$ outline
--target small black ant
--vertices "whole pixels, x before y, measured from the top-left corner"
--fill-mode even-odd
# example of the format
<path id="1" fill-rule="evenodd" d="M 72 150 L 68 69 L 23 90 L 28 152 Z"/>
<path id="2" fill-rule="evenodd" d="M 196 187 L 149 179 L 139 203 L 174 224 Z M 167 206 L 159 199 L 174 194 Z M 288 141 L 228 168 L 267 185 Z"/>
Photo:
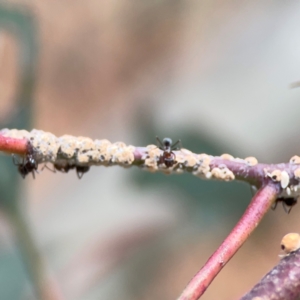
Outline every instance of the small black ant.
<path id="1" fill-rule="evenodd" d="M 157 136 L 156 137 L 158 144 L 158 148 L 163 151 L 163 153 L 160 157 L 159 161 L 160 163 L 164 163 L 167 168 L 168 166 L 168 168 L 173 166 L 175 162 L 176 156 L 173 150 L 180 150 L 181 148 L 181 140 L 179 140 L 174 144 L 172 144 L 172 140 L 169 138 L 164 138 L 162 142 L 161 141 Z"/>
<path id="2" fill-rule="evenodd" d="M 64 165 L 58 164 L 54 164 L 54 173 L 56 169 L 57 170 L 60 171 L 64 173 L 68 173 L 69 170 L 76 168 L 76 172 L 79 179 L 81 179 L 84 174 L 85 173 L 89 171 L 90 167 L 88 166 L 76 166 L 72 164 L 73 165 L 68 164 Z M 48 167 L 47 167 L 48 169 L 50 168 Z"/>
<path id="3" fill-rule="evenodd" d="M 289 214 L 291 210 L 297 203 L 298 198 L 289 197 L 291 198 L 285 198 L 281 197 L 276 199 L 272 207 L 273 210 L 275 210 L 279 202 L 282 202 L 283 208 L 285 212 Z"/>
<path id="4" fill-rule="evenodd" d="M 25 158 L 25 160 L 23 156 L 22 162 L 17 161 L 16 157 L 15 155 L 11 156 L 13 157 L 13 162 L 17 167 L 18 165 L 18 170 L 22 177 L 24 178 L 30 173 L 32 173 L 34 179 L 35 177 L 35 170 L 37 173 L 38 168 L 38 164 L 35 159 L 33 155 L 33 153 L 28 153 Z"/>
<path id="5" fill-rule="evenodd" d="M 68 173 L 68 171 L 75 168 L 75 165 L 67 164 L 54 164 L 54 169 L 55 167 L 54 171 L 57 170 L 63 173 Z"/>
<path id="6" fill-rule="evenodd" d="M 90 167 L 88 166 L 76 166 L 76 170 L 78 178 L 81 179 L 84 174 L 85 173 L 89 171 Z"/>

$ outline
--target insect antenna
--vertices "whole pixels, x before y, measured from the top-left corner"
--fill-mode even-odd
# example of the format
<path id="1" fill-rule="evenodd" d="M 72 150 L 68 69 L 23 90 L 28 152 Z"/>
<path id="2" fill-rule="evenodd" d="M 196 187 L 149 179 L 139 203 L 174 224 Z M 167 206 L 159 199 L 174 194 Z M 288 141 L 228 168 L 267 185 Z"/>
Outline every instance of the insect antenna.
<path id="1" fill-rule="evenodd" d="M 159 145 L 158 144 L 158 149 L 159 147 L 162 151 L 164 147 L 164 146 L 162 142 L 161 141 L 157 135 L 156 138 L 156 139 Z"/>
<path id="2" fill-rule="evenodd" d="M 173 144 L 171 148 L 173 149 L 171 150 L 180 150 L 182 148 L 182 144 L 180 139 L 175 143 Z"/>

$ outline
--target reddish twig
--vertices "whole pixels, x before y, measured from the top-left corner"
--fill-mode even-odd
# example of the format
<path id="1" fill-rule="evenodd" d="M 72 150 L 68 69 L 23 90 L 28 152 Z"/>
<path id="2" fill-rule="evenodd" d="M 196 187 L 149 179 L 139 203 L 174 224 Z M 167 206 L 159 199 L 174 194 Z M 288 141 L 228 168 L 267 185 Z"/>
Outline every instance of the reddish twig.
<path id="1" fill-rule="evenodd" d="M 205 265 L 195 276 L 181 295 L 179 300 L 194 300 L 200 297 L 215 277 L 241 246 L 261 220 L 274 201 L 283 201 L 286 205 L 291 206 L 287 203 L 295 203 L 300 195 L 300 156 L 293 156 L 288 163 L 274 164 L 260 164 L 255 157 L 235 158 L 228 154 L 224 154 L 220 156 L 213 156 L 206 154 L 197 154 L 183 148 L 176 150 L 150 145 L 143 147 L 127 146 L 122 142 L 112 143 L 107 140 L 94 140 L 84 137 L 76 137 L 68 135 L 57 137 L 50 133 L 35 129 L 30 132 L 24 130 L 4 129 L 0 131 L 0 151 L 27 155 L 22 163 L 17 167 L 23 177 L 37 169 L 39 163 L 52 163 L 55 169 L 66 172 L 71 169 L 82 170 L 87 170 L 94 165 L 100 165 L 109 166 L 118 165 L 123 167 L 138 166 L 151 172 L 160 171 L 167 173 L 179 174 L 183 172 L 187 172 L 204 179 L 215 179 L 227 181 L 236 180 L 244 181 L 256 188 L 262 187 L 254 197 L 242 218 L 220 247 L 211 257 Z"/>
<path id="2" fill-rule="evenodd" d="M 300 156 L 293 156 L 288 163 L 274 164 L 264 164 L 258 163 L 256 158 L 250 156 L 244 159 L 235 158 L 228 154 L 224 154 L 220 156 L 213 156 L 206 154 L 197 154 L 183 148 L 179 150 L 172 150 L 171 154 L 154 145 L 143 147 L 128 146 L 122 142 L 112 143 L 107 140 L 95 140 L 85 137 L 76 137 L 68 135 L 57 137 L 51 133 L 35 129 L 30 132 L 24 130 L 8 129 L 1 129 L 0 134 L 0 150 L 9 153 L 28 155 L 24 161 L 21 172 L 23 177 L 35 166 L 42 163 L 52 163 L 57 170 L 81 169 L 85 170 L 94 165 L 100 165 L 109 166 L 118 165 L 123 167 L 138 166 L 151 172 L 160 171 L 167 173 L 179 174 L 183 172 L 188 172 L 204 179 L 214 179 L 227 181 L 238 180 L 248 182 L 254 187 L 261 187 L 267 177 L 282 186 L 282 192 L 279 197 L 297 198 L 300 194 Z M 166 161 L 166 155 L 170 156 Z"/>
<path id="3" fill-rule="evenodd" d="M 28 147 L 28 143 L 27 139 L 21 139 L 13 138 L 1 135 L 0 136 L 0 149 L 5 152 L 19 154 L 26 154 L 27 152 Z"/>
<path id="4" fill-rule="evenodd" d="M 225 265 L 233 256 L 253 231 L 271 206 L 275 199 L 279 191 L 279 187 L 270 181 L 268 184 L 261 188 L 253 198 L 249 206 L 240 220 L 228 236 L 214 254 L 209 259 L 201 269 L 193 278 L 178 299 L 179 300 L 196 300 L 203 294 L 209 285 Z"/>

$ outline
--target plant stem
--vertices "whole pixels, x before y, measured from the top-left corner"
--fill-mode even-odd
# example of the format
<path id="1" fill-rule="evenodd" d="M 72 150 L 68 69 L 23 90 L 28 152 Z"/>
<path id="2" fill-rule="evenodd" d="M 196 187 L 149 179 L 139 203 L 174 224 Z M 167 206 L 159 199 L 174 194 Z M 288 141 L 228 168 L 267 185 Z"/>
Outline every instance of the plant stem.
<path id="1" fill-rule="evenodd" d="M 216 276 L 247 239 L 262 219 L 274 201 L 279 190 L 278 186 L 277 186 L 271 182 L 268 184 L 261 188 L 253 198 L 244 214 L 237 224 L 228 236 L 200 270 L 189 283 L 178 299 L 179 300 L 194 300 L 199 299 Z"/>
<path id="2" fill-rule="evenodd" d="M 8 137 L 1 135 L 0 136 L 0 149 L 5 152 L 19 154 L 24 154 L 27 152 L 28 142 L 26 139 L 19 139 Z"/>

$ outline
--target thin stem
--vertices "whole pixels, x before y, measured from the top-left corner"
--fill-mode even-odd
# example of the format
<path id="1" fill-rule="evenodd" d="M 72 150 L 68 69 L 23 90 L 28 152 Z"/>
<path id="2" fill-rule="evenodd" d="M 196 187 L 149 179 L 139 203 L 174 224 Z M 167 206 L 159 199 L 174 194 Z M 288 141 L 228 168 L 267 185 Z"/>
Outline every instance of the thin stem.
<path id="1" fill-rule="evenodd" d="M 242 217 L 226 239 L 225 239 L 221 245 L 209 259 L 206 263 L 193 278 L 182 293 L 178 300 L 196 300 L 202 295 L 213 280 L 225 265 L 229 261 L 250 235 L 262 219 L 274 201 L 279 190 L 277 186 L 270 182 L 269 184 L 261 188 L 253 198 L 250 204 Z"/>
<path id="2" fill-rule="evenodd" d="M 27 153 L 28 141 L 25 139 L 18 139 L 0 135 L 0 147 L 1 151 L 8 152 L 8 153 L 23 154 Z"/>

